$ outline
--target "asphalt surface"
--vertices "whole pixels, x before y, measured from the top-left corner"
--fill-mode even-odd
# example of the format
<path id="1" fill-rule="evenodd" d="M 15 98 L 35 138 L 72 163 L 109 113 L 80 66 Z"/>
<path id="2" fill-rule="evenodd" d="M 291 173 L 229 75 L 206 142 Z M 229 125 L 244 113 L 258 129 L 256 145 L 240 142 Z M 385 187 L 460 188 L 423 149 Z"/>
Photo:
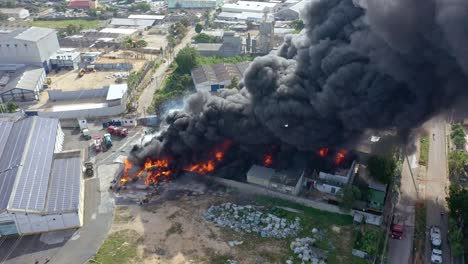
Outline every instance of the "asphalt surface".
<path id="1" fill-rule="evenodd" d="M 429 230 L 432 225 L 438 226 L 441 228 L 442 238 L 443 263 L 450 263 L 449 249 L 447 245 L 447 238 L 448 224 L 446 204 L 446 192 L 445 192 L 448 181 L 447 168 L 446 135 L 445 128 L 446 124 L 443 117 L 437 117 L 431 121 L 430 132 L 431 141 L 430 142 L 428 168 L 425 184 L 426 193 L 425 193 L 427 212 L 426 225 L 427 223 L 427 236 L 425 250 L 425 263 L 430 263 L 431 249 L 430 234 Z"/>
<path id="2" fill-rule="evenodd" d="M 137 111 L 140 115 L 144 116 L 146 115 L 146 111 L 150 106 L 152 102 L 153 95 L 156 90 L 160 88 L 160 85 L 166 77 L 167 71 L 173 59 L 178 52 L 187 45 L 191 43 L 191 39 L 195 34 L 194 28 L 190 28 L 186 36 L 182 39 L 181 43 L 174 48 L 174 51 L 170 58 L 166 58 L 166 63 L 161 64 L 153 75 L 153 80 L 143 91 L 138 101 L 138 107 Z"/>
<path id="3" fill-rule="evenodd" d="M 416 179 L 418 171 L 417 161 L 418 153 L 417 152 L 406 157 L 402 167 L 400 190 L 399 199 L 395 207 L 394 215 L 403 223 L 405 227 L 403 240 L 390 239 L 389 243 L 388 260 L 388 264 L 405 264 L 412 263 L 412 250 L 414 233 L 415 203 L 417 196 L 417 190 Z"/>

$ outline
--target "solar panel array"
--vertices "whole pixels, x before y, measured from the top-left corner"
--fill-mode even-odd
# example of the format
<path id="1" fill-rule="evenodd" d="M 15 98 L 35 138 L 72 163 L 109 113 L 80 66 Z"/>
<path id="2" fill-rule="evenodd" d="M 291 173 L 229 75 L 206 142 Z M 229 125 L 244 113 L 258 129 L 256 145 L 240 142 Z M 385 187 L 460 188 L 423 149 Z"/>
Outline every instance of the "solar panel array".
<path id="1" fill-rule="evenodd" d="M 32 117 L 28 119 L 34 119 L 34 126 L 32 129 L 33 133 L 29 141 L 26 155 L 18 181 L 13 199 L 9 207 L 11 209 L 42 211 L 45 207 L 46 198 L 54 150 L 58 124 L 58 120 L 54 119 Z"/>
<path id="2" fill-rule="evenodd" d="M 28 118 L 29 119 L 24 119 L 13 124 L 13 123 L 2 122 L 0 125 L 0 143 L 3 150 L 0 160 L 0 209 L 6 209 L 9 201 L 19 166 L 21 162 L 27 139 L 27 138 L 32 126 L 32 119 Z"/>
<path id="3" fill-rule="evenodd" d="M 47 201 L 47 212 L 54 213 L 77 210 L 79 205 L 81 174 L 81 161 L 79 156 L 75 157 L 60 159 L 55 159 L 52 172 L 51 179 Z"/>

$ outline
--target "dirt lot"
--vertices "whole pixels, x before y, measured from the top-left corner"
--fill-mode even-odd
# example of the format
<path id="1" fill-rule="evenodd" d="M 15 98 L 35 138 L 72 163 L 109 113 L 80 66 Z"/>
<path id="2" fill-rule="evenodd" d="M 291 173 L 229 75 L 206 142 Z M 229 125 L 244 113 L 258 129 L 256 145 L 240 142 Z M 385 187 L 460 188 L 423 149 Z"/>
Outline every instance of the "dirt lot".
<path id="1" fill-rule="evenodd" d="M 58 73 L 53 73 L 47 76 L 53 81 L 49 89 L 58 89 L 66 91 L 86 89 L 96 89 L 108 85 L 115 83 L 115 78 L 109 77 L 115 72 L 109 71 L 100 71 L 87 73 L 79 79 L 78 74 L 78 70 L 71 71 L 61 71 Z"/>
<path id="2" fill-rule="evenodd" d="M 115 212 L 114 221 L 109 237 L 101 248 L 95 259 L 101 263 L 167 263 L 171 264 L 188 263 L 227 263 L 228 258 L 243 263 L 283 263 L 294 254 L 289 250 L 289 245 L 293 238 L 283 239 L 263 238 L 256 234 L 242 233 L 237 233 L 227 228 L 220 228 L 205 220 L 202 215 L 209 206 L 227 202 L 231 202 L 239 204 L 256 204 L 276 209 L 285 207 L 269 207 L 283 204 L 276 204 L 267 198 L 263 202 L 252 196 L 239 193 L 234 190 L 218 186 L 209 186 L 184 177 L 183 183 L 169 183 L 169 187 L 146 206 L 140 206 L 133 202 L 118 206 Z M 328 263 L 364 263 L 351 257 L 351 246 L 354 236 L 350 217 L 331 214 L 310 208 L 298 213 L 291 213 L 294 217 L 298 215 L 303 219 L 304 227 L 301 236 L 310 233 L 311 227 L 316 227 L 325 232 L 327 239 L 319 242 L 317 246 L 329 252 Z M 115 250 L 125 247 L 127 259 L 115 259 Z M 230 247 L 227 242 L 234 240 L 243 241 L 242 245 Z M 120 195 L 124 196 L 126 192 L 130 193 L 135 191 L 129 190 L 122 190 Z M 121 234 L 133 234 L 127 238 Z M 129 240 L 138 242 L 130 243 Z"/>
<path id="3" fill-rule="evenodd" d="M 167 42 L 166 35 L 155 34 L 151 34 L 145 33 L 143 37 L 143 40 L 147 41 L 148 45 L 147 44 L 147 48 L 156 49 L 160 49 L 160 47 L 164 47 L 162 48 L 165 49 L 167 45 Z"/>

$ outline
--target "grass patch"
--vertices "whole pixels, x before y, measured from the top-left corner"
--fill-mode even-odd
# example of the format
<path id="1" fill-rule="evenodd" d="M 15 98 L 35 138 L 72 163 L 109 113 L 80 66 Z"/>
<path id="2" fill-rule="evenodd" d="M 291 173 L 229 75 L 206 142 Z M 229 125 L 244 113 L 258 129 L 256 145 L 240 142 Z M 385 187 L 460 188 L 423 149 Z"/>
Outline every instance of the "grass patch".
<path id="1" fill-rule="evenodd" d="M 242 62 L 247 61 L 251 61 L 255 58 L 252 56 L 244 56 L 224 57 L 212 57 L 198 56 L 197 61 L 197 65 L 210 64 L 227 63 L 231 63 L 233 64 Z"/>
<path id="2" fill-rule="evenodd" d="M 429 157 L 429 143 L 430 145 L 429 139 L 429 135 L 424 135 L 426 136 L 421 137 L 420 142 L 420 153 L 419 164 L 422 165 L 427 166 Z"/>
<path id="3" fill-rule="evenodd" d="M 269 197 L 265 196 L 257 196 L 255 200 L 261 205 L 272 206 L 277 206 L 287 207 L 295 209 L 302 211 L 305 217 L 311 218 L 312 222 L 318 227 L 324 226 L 326 227 L 332 224 L 339 226 L 343 226 L 352 225 L 353 221 L 352 217 L 348 215 L 343 215 L 324 211 L 309 207 L 296 203 L 276 198 Z M 300 214 L 296 214 L 294 215 L 300 216 Z M 282 210 L 288 213 L 286 210 Z"/>
<path id="4" fill-rule="evenodd" d="M 368 226 L 366 225 L 361 228 L 357 233 L 353 248 L 363 251 L 367 253 L 372 256 L 378 256 L 383 246 L 382 244 L 384 239 L 385 232 L 380 229 L 380 228 L 372 226 Z"/>
<path id="5" fill-rule="evenodd" d="M 416 260 L 423 257 L 424 255 L 424 248 L 426 233 L 425 235 L 426 229 L 426 206 L 425 204 L 421 202 L 417 202 L 415 208 L 415 220 L 414 243 L 414 247 L 413 249 Z"/>
<path id="6" fill-rule="evenodd" d="M 183 230 L 182 231 L 182 227 L 181 223 L 176 222 L 174 223 L 173 223 L 171 227 L 166 231 L 166 237 L 167 237 L 173 234 L 181 234 Z"/>
<path id="7" fill-rule="evenodd" d="M 209 258 L 209 262 L 207 263 L 216 264 L 226 264 L 229 259 L 232 259 L 232 256 L 228 255 L 212 254 Z"/>
<path id="8" fill-rule="evenodd" d="M 284 200 L 265 196 L 258 196 L 254 199 L 258 204 L 269 207 L 270 213 L 288 219 L 293 219 L 299 216 L 302 229 L 296 237 L 310 237 L 313 236 L 311 232 L 312 228 L 317 228 L 319 232 L 323 232 L 322 239 L 318 239 L 314 245 L 318 248 L 328 252 L 327 263 L 351 263 L 351 256 L 352 242 L 354 241 L 355 233 L 352 229 L 353 220 L 351 216 L 332 213 L 320 210 Z M 277 207 L 286 207 L 295 209 L 302 212 L 297 213 L 289 211 Z M 289 251 L 288 255 L 284 256 L 283 261 L 290 257 L 296 257 L 292 251 Z M 295 238 L 285 240 L 287 250 L 290 244 Z"/>
<path id="9" fill-rule="evenodd" d="M 122 264 L 131 262 L 136 261 L 137 255 L 137 248 L 138 244 L 142 242 L 142 238 L 136 231 L 132 230 L 123 230 L 110 234 L 101 247 L 97 253 L 88 263 L 115 264 Z"/>
<path id="10" fill-rule="evenodd" d="M 102 22 L 101 20 L 89 20 L 77 19 L 73 19 L 71 20 L 63 20 L 53 21 L 39 20 L 28 22 L 27 25 L 30 26 L 43 27 L 59 29 L 65 29 L 68 25 L 72 24 L 77 25 L 82 25 L 83 29 L 94 29 L 98 27 Z"/>

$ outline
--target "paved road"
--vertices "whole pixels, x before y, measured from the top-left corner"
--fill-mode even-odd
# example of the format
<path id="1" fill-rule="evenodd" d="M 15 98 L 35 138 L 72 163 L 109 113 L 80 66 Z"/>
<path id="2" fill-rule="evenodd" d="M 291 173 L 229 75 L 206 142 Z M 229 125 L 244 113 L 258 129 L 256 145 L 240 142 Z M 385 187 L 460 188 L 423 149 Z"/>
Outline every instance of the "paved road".
<path id="1" fill-rule="evenodd" d="M 441 227 L 443 238 L 443 263 L 449 263 L 450 261 L 449 251 L 446 238 L 448 224 L 445 199 L 446 195 L 445 191 L 445 187 L 448 181 L 447 170 L 446 142 L 445 127 L 446 124 L 443 116 L 432 119 L 430 125 L 430 131 L 431 139 L 430 143 L 428 169 L 425 183 L 426 195 L 427 217 L 426 221 L 428 230 L 431 225 L 436 225 Z M 430 263 L 431 244 L 429 240 L 429 231 L 427 235 L 425 251 L 426 251 L 425 263 Z M 441 216 L 441 212 L 444 212 L 444 217 Z M 432 133 L 435 136 L 432 138 Z"/>
<path id="2" fill-rule="evenodd" d="M 139 99 L 138 104 L 138 108 L 137 112 L 142 116 L 146 115 L 146 110 L 151 104 L 154 92 L 160 87 L 160 85 L 166 77 L 166 72 L 173 58 L 179 51 L 191 42 L 192 37 L 196 34 L 193 28 L 190 28 L 187 34 L 184 39 L 182 39 L 181 43 L 174 48 L 173 56 L 169 56 L 172 58 L 168 59 L 166 63 L 161 64 L 153 75 L 154 81 L 149 84 L 143 91 Z"/>
<path id="3" fill-rule="evenodd" d="M 417 197 L 417 190 L 416 179 L 418 171 L 417 162 L 418 152 L 407 157 L 406 157 L 402 167 L 402 173 L 399 199 L 395 207 L 394 215 L 402 220 L 405 226 L 404 239 L 400 240 L 390 239 L 389 245 L 388 260 L 388 264 L 407 264 L 412 263 L 412 251 L 414 232 L 414 218 L 415 214 L 414 210 Z"/>

